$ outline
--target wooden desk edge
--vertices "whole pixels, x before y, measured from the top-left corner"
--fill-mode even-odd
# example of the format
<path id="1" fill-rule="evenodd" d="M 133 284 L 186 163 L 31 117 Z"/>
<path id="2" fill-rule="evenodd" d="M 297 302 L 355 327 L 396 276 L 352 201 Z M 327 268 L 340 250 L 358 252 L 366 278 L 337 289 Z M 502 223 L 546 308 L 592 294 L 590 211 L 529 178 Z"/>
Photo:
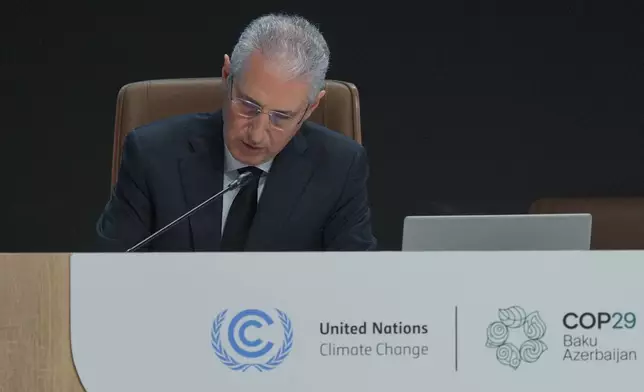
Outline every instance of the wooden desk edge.
<path id="1" fill-rule="evenodd" d="M 85 392 L 74 364 L 71 346 L 70 319 L 70 254 L 58 253 L 0 254 L 0 392 Z"/>

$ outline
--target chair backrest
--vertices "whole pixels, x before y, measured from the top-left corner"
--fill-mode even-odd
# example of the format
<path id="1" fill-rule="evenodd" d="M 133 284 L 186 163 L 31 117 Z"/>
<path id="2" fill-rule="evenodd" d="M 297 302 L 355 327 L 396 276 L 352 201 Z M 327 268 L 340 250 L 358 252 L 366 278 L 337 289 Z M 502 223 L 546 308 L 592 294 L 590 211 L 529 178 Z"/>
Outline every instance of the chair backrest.
<path id="1" fill-rule="evenodd" d="M 118 92 L 114 134 L 112 166 L 112 185 L 116 183 L 120 163 L 123 144 L 126 135 L 135 128 L 158 120 L 176 115 L 201 112 L 212 112 L 220 109 L 226 97 L 226 91 L 222 78 L 194 78 L 192 79 L 173 79 L 144 81 L 127 84 Z M 344 134 L 362 144 L 359 95 L 355 85 L 345 81 L 326 80 L 326 95 L 308 120 L 325 126 L 330 129 Z"/>
<path id="2" fill-rule="evenodd" d="M 530 212 L 539 214 L 566 213 L 590 213 L 592 217 L 591 249 L 603 250 L 634 249 L 644 249 L 644 198 L 634 197 L 625 197 L 623 198 L 547 198 L 538 200 L 531 205 Z"/>

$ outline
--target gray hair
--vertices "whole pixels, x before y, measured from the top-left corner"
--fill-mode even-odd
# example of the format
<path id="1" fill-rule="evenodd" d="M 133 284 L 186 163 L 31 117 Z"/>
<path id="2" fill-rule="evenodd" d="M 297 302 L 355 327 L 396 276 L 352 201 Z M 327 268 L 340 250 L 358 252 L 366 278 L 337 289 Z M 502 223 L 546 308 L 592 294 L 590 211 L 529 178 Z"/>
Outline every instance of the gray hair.
<path id="1" fill-rule="evenodd" d="M 242 33 L 232 53 L 231 60 L 231 73 L 235 77 L 241 74 L 246 60 L 253 52 L 258 51 L 270 61 L 275 62 L 289 77 L 296 78 L 305 77 L 311 82 L 311 90 L 309 96 L 309 102 L 313 102 L 319 92 L 324 89 L 326 74 L 329 65 L 330 53 L 327 43 L 318 29 L 303 17 L 278 14 L 268 14 L 253 20 Z"/>

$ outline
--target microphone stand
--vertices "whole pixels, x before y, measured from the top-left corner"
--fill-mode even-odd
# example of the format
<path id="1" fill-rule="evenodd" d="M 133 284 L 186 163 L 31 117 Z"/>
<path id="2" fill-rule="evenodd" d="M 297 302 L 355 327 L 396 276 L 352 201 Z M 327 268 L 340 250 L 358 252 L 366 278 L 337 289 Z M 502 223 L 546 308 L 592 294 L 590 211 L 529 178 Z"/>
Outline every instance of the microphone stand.
<path id="1" fill-rule="evenodd" d="M 188 217 L 229 191 L 245 185 L 249 182 L 253 175 L 249 172 L 247 172 L 242 174 L 234 181 L 221 191 L 205 200 L 201 203 L 152 234 L 127 250 L 126 253 L 136 251 L 183 220 Z"/>

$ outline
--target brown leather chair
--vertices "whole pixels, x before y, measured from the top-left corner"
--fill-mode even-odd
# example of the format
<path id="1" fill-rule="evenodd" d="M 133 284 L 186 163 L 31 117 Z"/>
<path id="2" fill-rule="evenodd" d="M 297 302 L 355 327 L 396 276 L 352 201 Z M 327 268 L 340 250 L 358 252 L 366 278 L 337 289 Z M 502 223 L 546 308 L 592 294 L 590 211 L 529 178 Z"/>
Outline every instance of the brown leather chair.
<path id="1" fill-rule="evenodd" d="M 190 113 L 215 111 L 221 108 L 226 96 L 226 91 L 221 78 L 196 78 L 192 79 L 173 79 L 136 82 L 123 86 L 118 94 L 114 134 L 112 169 L 112 186 L 116 183 L 120 164 L 122 147 L 126 135 L 135 128 L 170 116 Z M 309 120 L 344 134 L 362 144 L 359 100 L 358 91 L 354 84 L 342 81 L 326 80 L 326 95 Z"/>
<path id="2" fill-rule="evenodd" d="M 599 250 L 611 250 L 644 249 L 644 198 L 630 197 L 623 198 L 547 198 L 538 200 L 531 205 L 530 212 L 535 214 L 582 213 L 590 213 L 592 217 L 592 229 L 591 248 Z"/>

